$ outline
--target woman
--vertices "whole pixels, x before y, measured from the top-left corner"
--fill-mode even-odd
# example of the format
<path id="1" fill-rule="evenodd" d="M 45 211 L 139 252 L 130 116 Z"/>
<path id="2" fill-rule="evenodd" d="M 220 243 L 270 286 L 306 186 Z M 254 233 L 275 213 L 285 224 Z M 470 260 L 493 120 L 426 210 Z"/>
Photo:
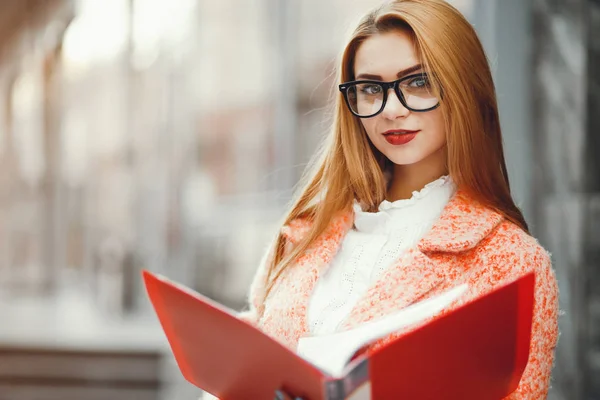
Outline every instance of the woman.
<path id="1" fill-rule="evenodd" d="M 508 399 L 546 399 L 557 337 L 557 287 L 549 255 L 529 233 L 525 219 L 511 198 L 493 82 L 484 51 L 472 27 L 456 9 L 442 0 L 399 0 L 387 2 L 364 17 L 343 51 L 339 73 L 339 87 L 331 135 L 298 197 L 283 222 L 282 227 L 252 283 L 249 309 L 242 317 L 295 351 L 302 338 L 347 330 L 466 282 L 470 289 L 454 308 L 526 273 L 536 271 L 534 320 L 529 360 L 517 390 Z"/>

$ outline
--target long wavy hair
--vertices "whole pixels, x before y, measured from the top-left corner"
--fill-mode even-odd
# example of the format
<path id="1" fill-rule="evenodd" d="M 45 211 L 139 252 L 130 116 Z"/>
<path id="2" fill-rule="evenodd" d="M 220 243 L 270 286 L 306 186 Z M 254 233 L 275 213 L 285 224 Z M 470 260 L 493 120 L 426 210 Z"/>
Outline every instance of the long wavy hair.
<path id="1" fill-rule="evenodd" d="M 361 43 L 372 36 L 401 30 L 409 33 L 426 72 L 435 78 L 437 85 L 443 92 L 441 107 L 446 127 L 448 172 L 458 187 L 486 206 L 498 212 L 527 232 L 528 228 L 525 219 L 511 197 L 509 182 L 505 161 L 494 83 L 486 55 L 474 29 L 459 11 L 443 0 L 392 0 L 371 11 L 362 18 L 342 52 L 337 74 L 338 83 L 354 80 L 353 66 L 356 52 Z M 297 195 L 283 221 L 283 226 L 300 217 L 311 221 L 309 232 L 285 255 L 285 238 L 281 233 L 276 237 L 267 269 L 267 293 L 281 273 L 323 233 L 335 215 L 351 210 L 355 198 L 366 209 L 372 211 L 385 199 L 387 190 L 385 173 L 391 164 L 370 142 L 359 119 L 351 114 L 345 105 L 342 94 L 336 91 L 331 132 L 305 172 Z"/>

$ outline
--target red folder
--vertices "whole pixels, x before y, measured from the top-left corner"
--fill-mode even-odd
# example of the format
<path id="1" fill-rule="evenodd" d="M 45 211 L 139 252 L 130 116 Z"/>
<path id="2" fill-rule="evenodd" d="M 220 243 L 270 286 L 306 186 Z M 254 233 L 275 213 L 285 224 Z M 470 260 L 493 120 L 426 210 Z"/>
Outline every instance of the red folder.
<path id="1" fill-rule="evenodd" d="M 143 271 L 147 291 L 183 376 L 192 384 L 224 400 L 248 399 L 257 400 L 273 400 L 275 389 L 282 389 L 294 396 L 300 396 L 307 400 L 370 399 L 501 400 L 516 389 L 528 360 L 534 300 L 534 274 L 530 273 L 401 336 L 372 352 L 355 357 L 341 376 L 331 376 L 248 323 L 237 318 L 234 313 L 216 302 L 158 275 Z"/>

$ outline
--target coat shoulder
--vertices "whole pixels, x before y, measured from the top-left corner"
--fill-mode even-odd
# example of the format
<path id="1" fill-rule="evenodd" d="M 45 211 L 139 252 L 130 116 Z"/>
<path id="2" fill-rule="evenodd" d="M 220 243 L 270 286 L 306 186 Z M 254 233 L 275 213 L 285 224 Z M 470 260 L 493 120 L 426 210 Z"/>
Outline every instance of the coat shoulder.
<path id="1" fill-rule="evenodd" d="M 529 234 L 515 224 L 507 220 L 503 220 L 497 227 L 481 244 L 481 250 L 486 254 L 487 258 L 506 264 L 512 264 L 503 266 L 512 270 L 517 269 L 515 272 L 525 273 L 534 271 L 546 274 L 552 271 L 551 255 L 539 242 L 535 237 Z"/>

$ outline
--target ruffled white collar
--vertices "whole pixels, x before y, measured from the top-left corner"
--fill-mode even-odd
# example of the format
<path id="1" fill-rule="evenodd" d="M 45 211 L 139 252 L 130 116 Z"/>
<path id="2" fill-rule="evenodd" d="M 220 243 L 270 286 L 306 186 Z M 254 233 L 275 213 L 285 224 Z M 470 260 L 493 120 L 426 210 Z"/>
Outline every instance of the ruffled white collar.
<path id="1" fill-rule="evenodd" d="M 363 210 L 359 203 L 355 201 L 353 206 L 355 214 L 355 226 L 358 231 L 368 232 L 387 231 L 391 228 L 390 224 L 408 226 L 412 224 L 429 223 L 438 218 L 445 206 L 456 191 L 456 186 L 453 181 L 449 176 L 443 176 L 424 186 L 421 190 L 413 192 L 411 198 L 398 200 L 392 202 L 385 200 L 378 206 L 378 212 L 368 212 Z"/>

